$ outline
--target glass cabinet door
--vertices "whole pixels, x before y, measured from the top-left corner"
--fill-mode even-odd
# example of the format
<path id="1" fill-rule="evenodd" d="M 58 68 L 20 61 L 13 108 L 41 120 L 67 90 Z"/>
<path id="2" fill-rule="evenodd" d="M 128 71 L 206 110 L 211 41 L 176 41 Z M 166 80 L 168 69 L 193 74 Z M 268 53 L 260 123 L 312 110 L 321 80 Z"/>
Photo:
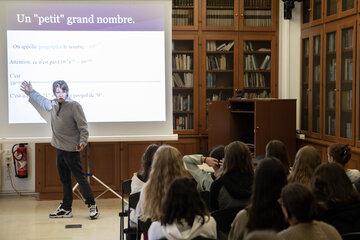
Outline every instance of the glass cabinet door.
<path id="1" fill-rule="evenodd" d="M 205 29 L 224 29 L 233 30 L 237 27 L 236 22 L 238 20 L 237 16 L 235 22 L 235 12 L 239 7 L 234 5 L 234 0 L 207 0 L 203 2 L 206 4 L 203 8 L 203 22 L 205 25 Z"/>
<path id="2" fill-rule="evenodd" d="M 302 3 L 302 24 L 308 24 L 310 21 L 310 0 L 303 0 Z"/>
<path id="3" fill-rule="evenodd" d="M 313 70 L 312 75 L 312 92 L 311 90 L 312 97 L 311 95 L 312 103 L 312 132 L 315 133 L 320 133 L 320 110 L 321 88 L 321 35 L 317 35 L 312 37 L 313 46 L 313 50 L 312 69 Z"/>
<path id="4" fill-rule="evenodd" d="M 342 8 L 341 6 L 342 11 L 345 11 L 350 10 L 355 8 L 355 0 L 342 0 Z"/>
<path id="5" fill-rule="evenodd" d="M 271 51 L 271 40 L 244 40 L 243 43 L 243 90 L 244 94 L 243 97 L 248 98 L 267 98 L 271 97 Z"/>
<path id="6" fill-rule="evenodd" d="M 173 70 L 172 74 L 173 90 L 173 128 L 178 132 L 193 132 L 197 129 L 194 125 L 195 117 L 197 113 L 197 96 L 195 96 L 195 92 L 194 75 L 197 63 L 196 57 L 194 56 L 195 52 L 194 48 L 197 41 L 194 39 L 176 39 L 176 36 L 173 42 L 172 60 L 173 64 L 172 68 Z"/>
<path id="7" fill-rule="evenodd" d="M 352 105 L 353 99 L 353 76 L 354 76 L 353 72 L 354 66 L 353 62 L 354 58 L 353 50 L 353 38 L 354 30 L 351 26 L 350 28 L 341 29 L 341 75 L 340 98 L 340 137 L 349 139 L 352 138 L 352 133 L 353 125 L 352 121 L 353 117 Z"/>
<path id="8" fill-rule="evenodd" d="M 308 105 L 309 99 L 308 101 L 309 95 L 308 96 L 309 90 L 309 49 L 310 51 L 309 42 L 309 38 L 308 37 L 302 39 L 302 68 L 301 89 L 301 129 L 305 131 L 309 131 L 308 127 L 309 121 L 308 117 L 309 115 Z"/>
<path id="9" fill-rule="evenodd" d="M 326 49 L 325 54 L 326 52 L 325 65 L 326 70 L 325 73 L 325 109 L 325 135 L 335 136 L 336 132 L 336 110 L 335 112 L 336 104 L 336 57 L 336 31 L 326 33 Z"/>
<path id="10" fill-rule="evenodd" d="M 322 0 L 313 0 L 312 11 L 312 19 L 313 21 L 320 20 L 321 20 L 322 16 Z"/>
<path id="11" fill-rule="evenodd" d="M 204 91 L 202 91 L 203 96 L 200 98 L 206 102 L 202 102 L 202 118 L 201 129 L 204 133 L 207 131 L 208 115 L 208 106 L 210 102 L 217 101 L 226 100 L 232 97 L 234 93 L 235 84 L 234 80 L 237 75 L 236 70 L 235 54 L 235 50 L 237 47 L 236 35 L 228 38 L 219 38 L 215 35 L 210 36 L 206 36 L 203 40 L 204 59 L 202 64 L 205 66 L 202 77 L 203 84 L 202 84 Z"/>
<path id="12" fill-rule="evenodd" d="M 198 7 L 198 1 L 196 0 L 173 0 L 172 3 L 172 25 L 174 30 L 193 30 L 197 29 L 198 25 L 198 13 L 197 15 Z"/>
<path id="13" fill-rule="evenodd" d="M 339 1 L 335 0 L 326 0 L 326 16 L 329 16 L 336 15 L 338 11 L 337 10 L 337 2 Z"/>
<path id="14" fill-rule="evenodd" d="M 239 19 L 243 22 L 241 24 L 242 28 L 247 29 L 251 28 L 251 31 L 254 31 L 255 28 L 269 28 L 274 27 L 275 23 L 276 16 L 274 14 L 273 9 L 275 6 L 276 0 L 240 0 L 240 12 L 241 18 Z"/>

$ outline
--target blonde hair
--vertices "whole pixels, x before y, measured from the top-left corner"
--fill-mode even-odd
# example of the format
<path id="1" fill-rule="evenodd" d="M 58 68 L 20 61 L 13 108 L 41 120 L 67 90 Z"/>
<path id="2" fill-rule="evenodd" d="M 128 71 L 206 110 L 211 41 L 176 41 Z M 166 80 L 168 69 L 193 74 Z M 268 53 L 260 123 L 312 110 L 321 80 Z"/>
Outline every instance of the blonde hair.
<path id="1" fill-rule="evenodd" d="M 307 145 L 298 150 L 297 155 L 296 153 L 293 169 L 289 175 L 288 178 L 288 183 L 296 182 L 301 183 L 310 188 L 311 186 L 311 179 L 314 172 L 317 166 L 321 165 L 321 160 L 320 155 L 317 149 L 312 146 L 308 145 Z"/>
<path id="2" fill-rule="evenodd" d="M 165 195 L 167 194 L 169 187 L 175 177 L 190 176 L 184 166 L 181 153 L 175 148 L 171 146 L 167 145 L 161 145 L 155 153 L 149 178 L 148 182 L 144 185 L 144 194 L 143 211 L 140 216 L 142 220 L 151 219 L 152 221 L 160 219 L 161 215 L 161 209 Z"/>

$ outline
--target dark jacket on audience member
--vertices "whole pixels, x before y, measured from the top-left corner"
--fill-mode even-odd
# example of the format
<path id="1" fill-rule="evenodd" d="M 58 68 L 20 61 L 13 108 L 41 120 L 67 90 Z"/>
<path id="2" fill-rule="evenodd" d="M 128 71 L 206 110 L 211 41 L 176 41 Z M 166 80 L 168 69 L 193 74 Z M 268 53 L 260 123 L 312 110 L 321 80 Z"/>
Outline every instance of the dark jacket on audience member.
<path id="1" fill-rule="evenodd" d="M 360 232 L 360 201 L 352 204 L 345 204 L 332 206 L 327 210 L 322 213 L 320 213 L 318 219 L 330 224 L 336 228 L 340 234 L 343 234 L 351 232 Z"/>
<path id="2" fill-rule="evenodd" d="M 213 182 L 210 189 L 210 210 L 212 211 L 234 207 L 243 206 L 247 204 L 252 192 L 253 176 L 248 173 L 234 172 L 230 172 L 225 174 Z"/>

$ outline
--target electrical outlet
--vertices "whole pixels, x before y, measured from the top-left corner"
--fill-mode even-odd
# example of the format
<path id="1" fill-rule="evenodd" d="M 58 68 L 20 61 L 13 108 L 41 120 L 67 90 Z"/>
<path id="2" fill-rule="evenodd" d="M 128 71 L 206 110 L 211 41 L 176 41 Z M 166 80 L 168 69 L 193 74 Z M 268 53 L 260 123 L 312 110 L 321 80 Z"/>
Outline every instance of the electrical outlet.
<path id="1" fill-rule="evenodd" d="M 11 164 L 12 160 L 11 155 L 11 151 L 10 150 L 6 150 L 4 154 L 4 160 L 6 164 Z"/>

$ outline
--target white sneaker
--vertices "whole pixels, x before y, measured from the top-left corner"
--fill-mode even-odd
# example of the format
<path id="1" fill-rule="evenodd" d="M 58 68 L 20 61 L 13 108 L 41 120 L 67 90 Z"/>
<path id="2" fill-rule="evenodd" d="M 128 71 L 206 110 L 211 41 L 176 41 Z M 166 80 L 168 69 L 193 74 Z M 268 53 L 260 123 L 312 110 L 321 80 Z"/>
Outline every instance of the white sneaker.
<path id="1" fill-rule="evenodd" d="M 57 209 L 52 213 L 49 214 L 49 218 L 71 218 L 73 217 L 72 212 L 71 210 L 67 210 L 63 209 L 62 204 L 62 202 Z"/>
<path id="2" fill-rule="evenodd" d="M 95 203 L 94 205 L 90 205 L 89 208 L 89 213 L 90 219 L 97 219 L 99 215 L 99 212 L 97 207 Z"/>

